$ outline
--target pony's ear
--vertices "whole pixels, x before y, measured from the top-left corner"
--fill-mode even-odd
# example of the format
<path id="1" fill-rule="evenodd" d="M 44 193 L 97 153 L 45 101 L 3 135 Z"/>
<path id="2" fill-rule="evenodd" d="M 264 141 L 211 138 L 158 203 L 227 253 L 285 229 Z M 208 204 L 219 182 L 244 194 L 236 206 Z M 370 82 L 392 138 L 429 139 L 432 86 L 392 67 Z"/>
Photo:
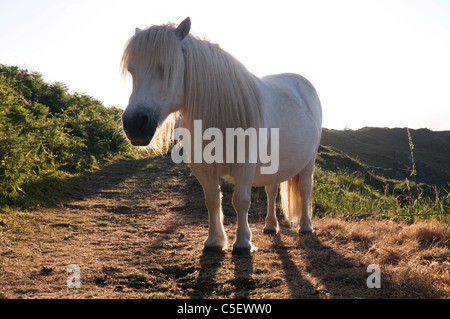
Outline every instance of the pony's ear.
<path id="1" fill-rule="evenodd" d="M 135 34 L 137 34 L 142 31 L 140 28 L 136 28 L 135 30 Z"/>
<path id="2" fill-rule="evenodd" d="M 191 21 L 189 17 L 188 17 L 180 23 L 175 31 L 177 37 L 181 40 L 183 40 L 189 33 L 191 26 Z"/>

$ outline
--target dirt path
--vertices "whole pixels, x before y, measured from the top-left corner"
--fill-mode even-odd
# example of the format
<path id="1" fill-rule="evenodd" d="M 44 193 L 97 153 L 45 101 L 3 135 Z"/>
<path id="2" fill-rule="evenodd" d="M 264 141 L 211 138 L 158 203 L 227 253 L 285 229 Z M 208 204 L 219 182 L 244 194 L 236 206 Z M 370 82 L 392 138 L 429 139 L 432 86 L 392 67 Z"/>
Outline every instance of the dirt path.
<path id="1" fill-rule="evenodd" d="M 314 220 L 316 232 L 313 236 L 300 237 L 284 224 L 278 236 L 262 235 L 266 205 L 252 204 L 249 220 L 253 235 L 253 243 L 260 249 L 249 257 L 233 257 L 230 250 L 222 254 L 202 254 L 202 243 L 206 239 L 208 218 L 201 187 L 185 166 L 173 164 L 169 158 L 158 157 L 144 160 L 119 160 L 102 169 L 72 181 L 71 200 L 62 200 L 55 208 L 44 208 L 31 212 L 16 211 L 0 214 L 0 297 L 7 298 L 450 298 L 450 252 L 449 235 L 443 224 L 418 224 L 409 226 L 389 221 L 346 221 L 335 219 Z M 230 244 L 234 241 L 235 217 L 231 204 L 231 188 L 224 187 L 225 226 Z M 81 273 L 81 288 L 68 289 L 66 283 L 68 277 L 67 266 L 77 264 Z M 380 268 L 381 288 L 367 288 L 367 278 L 372 274 L 366 271 L 369 264 L 377 264 Z"/>

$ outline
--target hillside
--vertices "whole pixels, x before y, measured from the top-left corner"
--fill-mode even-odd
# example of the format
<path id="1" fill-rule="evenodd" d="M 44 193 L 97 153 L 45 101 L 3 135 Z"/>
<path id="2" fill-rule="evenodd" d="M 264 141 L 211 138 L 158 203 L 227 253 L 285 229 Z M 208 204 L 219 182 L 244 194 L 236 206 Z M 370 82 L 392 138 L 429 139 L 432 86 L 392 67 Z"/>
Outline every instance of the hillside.
<path id="1" fill-rule="evenodd" d="M 406 128 L 379 128 L 369 127 L 364 129 L 342 131 L 326 129 L 323 130 L 321 145 L 332 147 L 346 154 L 371 167 L 384 177 L 402 180 L 406 178 L 411 178 L 411 155 L 408 137 Z M 411 130 L 411 135 L 414 146 L 414 155 L 417 173 L 417 181 L 433 186 L 448 188 L 450 179 L 450 131 L 431 131 L 427 129 Z"/>
<path id="2" fill-rule="evenodd" d="M 83 174 L 100 168 L 112 159 L 131 157 L 137 158 L 146 154 L 132 147 L 120 132 L 120 109 L 104 107 L 100 101 L 83 94 L 69 94 L 67 86 L 58 82 L 51 84 L 44 81 L 41 74 L 11 66 L 0 65 L 0 204 L 27 207 L 50 204 L 55 200 L 54 188 L 71 187 L 64 184 L 70 176 Z M 449 132 L 434 132 L 427 130 L 411 130 L 417 174 L 417 181 L 433 187 L 425 187 L 412 182 L 409 144 L 406 129 L 365 128 L 357 131 L 340 131 L 324 129 L 322 141 L 318 154 L 315 176 L 314 213 L 318 216 L 350 216 L 363 213 L 387 217 L 402 215 L 415 216 L 419 219 L 427 219 L 431 216 L 445 216 L 449 208 L 448 180 L 450 163 Z M 400 193 L 414 197 L 413 205 L 401 209 L 396 206 L 395 199 Z M 263 188 L 254 191 L 253 201 L 265 204 L 265 193 Z M 440 186 L 439 195 L 435 194 L 433 186 Z"/>
<path id="3" fill-rule="evenodd" d="M 369 129 L 342 132 L 325 129 L 315 171 L 312 218 L 315 234 L 302 236 L 283 218 L 279 206 L 277 210 L 281 228 L 278 234 L 268 235 L 262 233 L 266 212 L 266 195 L 263 187 L 253 189 L 249 219 L 254 244 L 259 248 L 250 256 L 232 256 L 230 250 L 215 254 L 201 252 L 208 233 L 208 217 L 202 187 L 185 164 L 174 164 L 170 156 L 139 156 L 119 132 L 121 109 L 104 107 L 101 102 L 82 94 L 70 94 L 62 83 L 47 84 L 38 73 L 0 65 L 0 298 L 243 298 L 248 299 L 285 298 L 450 298 L 449 256 L 450 238 L 448 227 L 450 212 L 450 193 L 440 192 L 439 196 L 425 196 L 423 187 L 399 175 L 409 175 L 409 146 L 405 130 Z M 412 131 L 418 173 L 427 172 L 434 182 L 439 180 L 438 172 L 449 172 L 448 137 L 445 132 Z M 231 246 L 235 236 L 237 218 L 232 203 L 233 186 L 224 182 L 221 187 L 225 229 Z M 372 289 L 367 286 L 368 268 L 372 263 L 380 266 L 382 288 Z M 71 290 L 67 285 L 69 264 L 80 268 L 80 287 Z M 405 205 L 396 200 L 398 194 L 408 194 L 413 199 Z"/>

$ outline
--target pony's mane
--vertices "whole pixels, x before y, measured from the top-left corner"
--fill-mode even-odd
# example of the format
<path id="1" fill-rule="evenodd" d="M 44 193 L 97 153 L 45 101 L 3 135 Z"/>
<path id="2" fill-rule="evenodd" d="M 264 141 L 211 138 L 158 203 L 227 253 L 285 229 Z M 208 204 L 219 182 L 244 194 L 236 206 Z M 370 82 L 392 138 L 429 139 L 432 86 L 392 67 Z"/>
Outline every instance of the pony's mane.
<path id="1" fill-rule="evenodd" d="M 225 135 L 225 128 L 235 128 L 240 127 L 244 129 L 251 127 L 259 128 L 262 118 L 261 103 L 257 77 L 250 73 L 239 61 L 216 45 L 190 34 L 180 41 L 175 34 L 176 25 L 171 24 L 154 26 L 139 32 L 129 40 L 125 48 L 122 60 L 122 71 L 124 75 L 129 74 L 130 62 L 134 60 L 135 67 L 144 68 L 149 72 L 163 72 L 164 85 L 163 89 L 167 90 L 167 94 L 171 94 L 171 90 L 179 89 L 170 84 L 177 78 L 184 75 L 184 103 L 181 109 L 183 117 L 182 125 L 192 132 L 194 120 L 202 120 L 203 129 L 214 127 L 221 129 Z M 160 138 L 171 141 L 168 135 L 172 131 L 161 127 L 158 131 Z M 177 57 L 181 49 L 184 53 L 185 69 L 183 69 Z M 170 116 L 168 125 L 173 128 L 177 117 Z M 155 134 L 154 141 L 159 138 Z"/>
<path id="2" fill-rule="evenodd" d="M 186 65 L 185 76 L 185 104 L 183 114 L 187 117 L 186 121 L 190 123 L 197 119 L 202 119 L 203 128 L 216 127 L 225 132 L 225 128 L 238 128 L 259 127 L 261 116 L 260 92 L 257 83 L 258 79 L 252 74 L 237 60 L 231 55 L 223 50 L 219 46 L 192 36 L 188 36 L 183 40 L 182 45 L 185 52 L 185 61 Z"/>

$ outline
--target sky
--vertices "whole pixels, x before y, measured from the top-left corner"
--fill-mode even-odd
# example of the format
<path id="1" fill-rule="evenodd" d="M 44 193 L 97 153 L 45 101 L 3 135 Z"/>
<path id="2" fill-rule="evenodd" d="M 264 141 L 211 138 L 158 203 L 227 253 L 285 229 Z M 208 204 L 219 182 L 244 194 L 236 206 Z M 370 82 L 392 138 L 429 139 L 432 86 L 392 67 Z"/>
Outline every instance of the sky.
<path id="1" fill-rule="evenodd" d="M 85 93 L 101 101 L 107 106 L 126 107 L 132 88 L 130 83 L 121 78 L 120 62 L 124 44 L 134 33 L 135 29 L 168 22 L 179 23 L 188 16 L 192 19 L 191 32 L 220 46 L 243 63 L 249 71 L 260 77 L 271 74 L 288 72 L 301 74 L 310 80 L 318 92 L 323 108 L 323 126 L 332 129 L 358 129 L 366 126 L 424 128 L 435 130 L 450 130 L 450 0 L 256 0 L 199 1 L 173 0 L 0 0 L 0 63 L 17 66 L 41 73 L 49 83 L 62 82 L 73 92 Z"/>

